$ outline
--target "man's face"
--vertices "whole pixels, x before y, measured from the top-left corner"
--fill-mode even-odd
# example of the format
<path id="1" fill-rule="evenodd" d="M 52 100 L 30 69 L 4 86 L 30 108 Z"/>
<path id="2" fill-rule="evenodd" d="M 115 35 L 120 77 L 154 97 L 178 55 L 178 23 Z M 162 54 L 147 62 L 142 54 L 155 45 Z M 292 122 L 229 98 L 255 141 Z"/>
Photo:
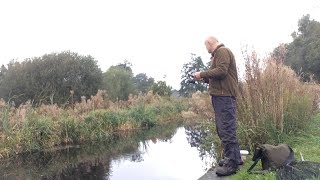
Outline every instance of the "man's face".
<path id="1" fill-rule="evenodd" d="M 212 53 L 212 46 L 207 40 L 205 43 L 206 48 L 208 52 L 208 53 Z"/>

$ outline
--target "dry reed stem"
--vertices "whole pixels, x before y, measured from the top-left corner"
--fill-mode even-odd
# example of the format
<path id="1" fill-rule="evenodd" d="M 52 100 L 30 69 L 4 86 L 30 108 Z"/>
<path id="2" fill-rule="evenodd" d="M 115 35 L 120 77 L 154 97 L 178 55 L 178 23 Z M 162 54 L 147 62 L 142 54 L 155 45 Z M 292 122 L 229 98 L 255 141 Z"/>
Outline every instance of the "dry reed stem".
<path id="1" fill-rule="evenodd" d="M 211 100 L 209 95 L 208 92 L 202 92 L 198 91 L 194 93 L 193 93 L 189 101 L 190 108 L 189 109 L 190 112 L 193 112 L 193 114 L 189 113 L 189 115 L 191 115 L 195 114 L 202 118 L 211 119 L 213 118 L 213 109 L 211 104 Z M 186 116 L 187 114 L 185 113 L 184 115 Z"/>

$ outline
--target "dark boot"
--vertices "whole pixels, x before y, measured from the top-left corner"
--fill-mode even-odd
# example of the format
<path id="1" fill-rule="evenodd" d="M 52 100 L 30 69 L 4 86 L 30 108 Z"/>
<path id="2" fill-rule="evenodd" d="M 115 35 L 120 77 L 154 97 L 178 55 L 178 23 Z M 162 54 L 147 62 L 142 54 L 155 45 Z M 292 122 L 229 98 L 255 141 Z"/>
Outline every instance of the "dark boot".
<path id="1" fill-rule="evenodd" d="M 227 166 L 226 167 L 225 165 L 221 167 L 217 167 L 216 172 L 217 175 L 220 176 L 228 176 L 236 173 L 238 169 L 237 167 Z"/>
<path id="2" fill-rule="evenodd" d="M 224 164 L 223 166 L 219 167 L 216 168 L 216 174 L 219 176 L 228 176 L 236 173 L 238 169 L 237 166 L 232 166 Z"/>
<path id="3" fill-rule="evenodd" d="M 218 163 L 218 164 L 220 167 L 223 166 L 225 160 L 223 159 L 221 159 Z M 236 165 L 243 165 L 244 164 L 242 160 L 238 161 L 238 164 Z"/>
<path id="4" fill-rule="evenodd" d="M 226 159 L 223 165 L 219 167 L 216 168 L 216 174 L 219 176 L 228 176 L 236 173 L 238 169 L 238 166 L 234 161 Z"/>

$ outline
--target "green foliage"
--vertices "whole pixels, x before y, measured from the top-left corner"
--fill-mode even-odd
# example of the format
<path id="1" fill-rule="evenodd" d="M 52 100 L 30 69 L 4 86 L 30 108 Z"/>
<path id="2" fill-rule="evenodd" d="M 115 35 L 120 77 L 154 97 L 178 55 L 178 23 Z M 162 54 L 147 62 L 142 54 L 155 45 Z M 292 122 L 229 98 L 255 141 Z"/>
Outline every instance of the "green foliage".
<path id="1" fill-rule="evenodd" d="M 156 114 L 153 108 L 149 107 L 147 108 L 144 103 L 139 103 L 137 106 L 131 109 L 130 108 L 129 115 L 135 122 L 140 124 L 140 126 L 145 127 L 153 127 L 156 123 Z"/>
<path id="2" fill-rule="evenodd" d="M 10 107 L 8 106 L 4 106 L 0 108 L 0 131 L 2 131 L 6 133 L 10 132 L 11 128 L 9 123 L 10 119 L 9 120 Z"/>
<path id="3" fill-rule="evenodd" d="M 134 77 L 134 84 L 136 89 L 139 93 L 141 92 L 142 94 L 146 94 L 151 88 L 154 83 L 154 79 L 150 77 L 149 79 L 145 73 L 140 73 L 138 74 Z"/>
<path id="4" fill-rule="evenodd" d="M 320 80 L 320 68 L 319 70 L 320 64 L 320 23 L 314 20 L 310 20 L 310 15 L 305 15 L 299 20 L 298 25 L 298 32 L 291 33 L 294 41 L 286 45 L 287 52 L 286 55 L 285 63 L 293 68 L 296 72 L 302 76 L 305 81 L 311 80 L 310 77 L 312 77 L 316 80 Z"/>
<path id="5" fill-rule="evenodd" d="M 167 85 L 165 81 L 157 81 L 157 83 L 154 83 L 151 88 L 151 90 L 154 91 L 152 92 L 161 96 L 171 96 L 172 92 L 172 87 Z"/>
<path id="6" fill-rule="evenodd" d="M 7 73 L 7 69 L 3 64 L 0 69 L 0 86 L 4 78 L 6 73 Z"/>
<path id="7" fill-rule="evenodd" d="M 90 113 L 85 119 L 86 126 L 92 134 L 99 134 L 90 129 L 91 127 L 96 128 L 95 125 L 109 132 L 115 131 L 122 128 L 128 128 L 122 126 L 131 126 L 131 128 L 143 128 L 147 127 L 148 128 L 152 127 L 156 125 L 160 125 L 162 122 L 174 119 L 175 120 L 179 119 L 175 116 L 187 107 L 181 101 L 169 101 L 165 100 L 160 103 L 152 104 L 145 104 L 144 102 L 140 102 L 136 105 L 127 110 L 114 111 L 104 110 L 94 111 Z M 93 124 L 93 126 L 90 125 Z"/>
<path id="8" fill-rule="evenodd" d="M 244 171 L 246 170 L 252 165 L 250 164 L 246 164 L 243 168 L 244 170 L 239 172 L 235 175 L 230 177 L 230 180 L 261 180 L 276 180 L 275 172 L 271 172 L 263 174 L 249 174 L 246 172 Z M 255 166 L 261 167 L 261 164 L 259 163 Z"/>
<path id="9" fill-rule="evenodd" d="M 61 116 L 59 123 L 58 121 L 58 125 L 60 128 L 60 132 L 61 144 L 65 145 L 68 144 L 72 144 L 81 143 L 81 135 L 83 130 L 81 124 L 80 124 L 73 118 L 66 116 L 62 117 Z"/>
<path id="10" fill-rule="evenodd" d="M 309 127 L 309 123 L 306 122 L 310 122 L 312 118 L 313 113 L 312 110 L 312 99 L 308 96 L 293 96 L 291 98 L 286 111 L 284 114 L 284 132 L 287 134 L 295 133 L 305 129 Z"/>
<path id="11" fill-rule="evenodd" d="M 28 118 L 28 120 L 23 123 L 23 126 L 20 133 L 24 134 L 21 138 L 22 144 L 24 149 L 28 149 L 30 151 L 48 148 L 60 143 L 59 140 L 59 131 L 58 127 L 50 117 L 36 116 L 32 116 Z"/>
<path id="12" fill-rule="evenodd" d="M 189 96 L 196 91 L 202 91 L 200 92 L 207 90 L 207 86 L 205 83 L 198 81 L 197 81 L 194 83 L 189 83 L 188 80 L 193 79 L 189 76 L 192 75 L 198 71 L 202 71 L 207 69 L 209 68 L 205 65 L 204 64 L 200 56 L 196 57 L 196 55 L 195 54 L 191 54 L 191 59 L 189 63 L 184 64 L 182 70 L 181 69 L 182 77 L 181 75 L 182 80 L 180 83 L 181 86 L 179 91 L 180 95 L 185 96 Z"/>
<path id="13" fill-rule="evenodd" d="M 115 131 L 119 129 L 119 127 L 127 122 L 131 121 L 131 119 L 127 111 L 123 110 L 116 111 L 100 110 L 98 111 L 94 111 L 88 114 L 88 115 L 85 119 L 86 126 L 87 128 L 89 124 L 91 128 L 91 124 L 94 129 L 97 125 L 106 132 L 110 132 Z M 136 128 L 137 126 L 133 122 L 129 122 Z M 89 131 L 92 132 L 92 130 Z M 92 133 L 95 134 L 97 133 Z"/>
<path id="14" fill-rule="evenodd" d="M 93 141 L 108 137 L 109 133 L 110 132 L 108 119 L 104 119 L 99 116 L 96 117 L 95 114 L 91 115 L 90 113 L 87 117 L 86 115 L 84 122 L 80 124 L 83 133 L 82 135 L 84 139 Z"/>
<path id="15" fill-rule="evenodd" d="M 103 85 L 104 89 L 106 89 L 108 94 L 113 101 L 118 100 L 128 100 L 129 94 L 134 94 L 135 92 L 133 78 L 133 74 L 129 63 L 127 62 L 126 62 L 122 64 L 118 64 L 117 66 L 112 66 L 104 73 L 103 78 Z"/>
<path id="16" fill-rule="evenodd" d="M 68 51 L 64 51 L 66 52 L 46 54 L 41 57 L 37 57 L 26 59 L 22 62 L 17 62 L 11 61 L 8 65 L 8 69 L 1 69 L 2 79 L 0 85 L 0 97 L 4 98 L 6 101 L 10 100 L 15 102 L 16 106 L 28 100 L 31 100 L 33 104 L 44 103 L 56 103 L 61 104 L 72 100 L 77 101 L 81 99 L 81 96 L 85 96 L 90 97 L 90 95 L 95 94 L 101 85 L 102 79 L 102 73 L 93 57 L 89 56 L 84 56 Z M 73 90 L 73 99 L 70 98 L 70 91 Z"/>
<path id="17" fill-rule="evenodd" d="M 300 152 L 302 153 L 303 159 L 307 161 L 311 161 L 320 162 L 320 150 L 319 152 L 320 146 L 320 130 L 319 132 L 320 126 L 320 113 L 318 113 L 313 119 L 311 123 L 308 124 L 308 128 L 305 130 L 295 134 L 294 136 L 288 136 L 285 138 L 285 142 L 292 145 L 294 151 L 298 160 L 301 160 Z"/>

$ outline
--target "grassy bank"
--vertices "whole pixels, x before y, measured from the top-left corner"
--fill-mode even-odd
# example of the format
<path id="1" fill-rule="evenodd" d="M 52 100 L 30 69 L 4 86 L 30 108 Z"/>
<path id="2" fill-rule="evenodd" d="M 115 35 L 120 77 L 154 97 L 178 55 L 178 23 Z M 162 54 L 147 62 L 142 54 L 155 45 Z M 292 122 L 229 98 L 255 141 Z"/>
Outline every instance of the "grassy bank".
<path id="1" fill-rule="evenodd" d="M 180 112 L 186 108 L 186 103 L 180 99 L 174 99 L 161 97 L 150 93 L 144 96 L 130 97 L 128 101 L 112 102 L 107 100 L 106 95 L 104 91 L 99 91 L 96 96 L 93 96 L 89 99 L 82 99 L 82 102 L 73 104 L 69 107 L 62 108 L 56 105 L 45 105 L 35 108 L 29 104 L 25 104 L 17 108 L 11 107 L 2 101 L 0 107 L 0 155 L 2 158 L 23 152 L 30 152 L 48 149 L 63 145 L 71 145 L 104 140 L 117 131 L 126 131 L 134 129 L 148 128 L 174 121 L 181 120 Z"/>
<path id="2" fill-rule="evenodd" d="M 301 132 L 294 136 L 287 136 L 283 137 L 283 143 L 289 144 L 293 149 L 295 153 L 295 156 L 296 160 L 300 161 L 301 160 L 300 153 L 301 152 L 305 161 L 312 161 L 319 162 L 320 164 L 320 150 L 319 152 L 320 146 L 320 113 L 319 113 L 310 124 L 308 127 L 308 129 L 303 132 Z M 235 175 L 229 179 L 240 180 L 254 179 L 259 180 L 272 180 L 276 179 L 275 173 L 269 173 L 265 175 L 248 174 L 246 171 L 253 163 L 253 161 L 251 161 L 252 156 L 250 155 L 244 166 L 242 170 Z M 261 170 L 261 163 L 257 164 L 254 170 Z"/>

